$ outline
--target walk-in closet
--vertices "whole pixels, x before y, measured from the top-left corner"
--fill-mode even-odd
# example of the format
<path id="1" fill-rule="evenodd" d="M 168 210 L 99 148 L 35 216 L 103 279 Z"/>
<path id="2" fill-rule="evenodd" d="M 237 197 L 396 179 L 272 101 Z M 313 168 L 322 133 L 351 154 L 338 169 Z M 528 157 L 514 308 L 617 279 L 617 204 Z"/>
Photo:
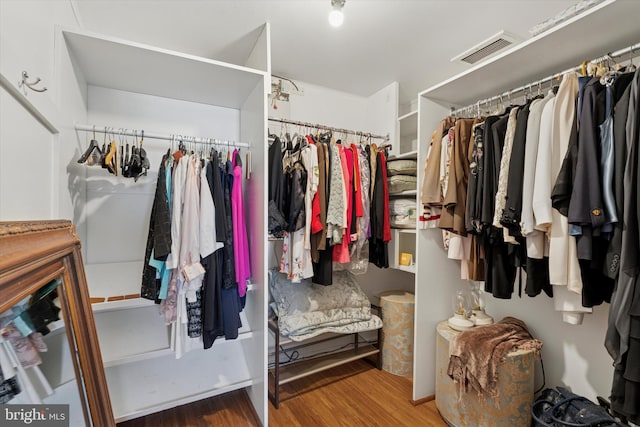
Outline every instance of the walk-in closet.
<path id="1" fill-rule="evenodd" d="M 578 413 L 607 426 L 640 426 L 640 383 L 635 356 L 639 350 L 636 197 L 640 47 L 640 2 L 632 0 L 394 1 L 327 0 L 277 1 L 0 0 L 0 421 L 13 422 L 43 416 L 69 426 L 215 425 L 332 425 L 543 426 L 575 421 Z"/>

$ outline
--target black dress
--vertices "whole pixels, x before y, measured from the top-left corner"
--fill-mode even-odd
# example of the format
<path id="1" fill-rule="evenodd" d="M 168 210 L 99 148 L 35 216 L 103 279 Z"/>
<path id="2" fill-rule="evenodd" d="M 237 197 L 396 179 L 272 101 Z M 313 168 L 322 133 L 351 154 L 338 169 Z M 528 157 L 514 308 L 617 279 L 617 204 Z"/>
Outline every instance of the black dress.
<path id="1" fill-rule="evenodd" d="M 157 303 L 160 302 L 158 298 L 160 287 L 160 280 L 156 278 L 156 269 L 148 264 L 153 251 L 155 259 L 162 260 L 166 259 L 171 250 L 172 239 L 171 238 L 171 221 L 167 190 L 166 189 L 166 163 L 168 156 L 164 155 L 160 164 L 156 186 L 155 195 L 151 213 L 143 267 L 143 271 L 141 289 L 141 297 L 147 299 L 153 300 Z"/>
<path id="2" fill-rule="evenodd" d="M 202 296 L 203 305 L 202 309 L 203 315 L 203 334 L 204 348 L 207 349 L 211 347 L 217 337 L 224 335 L 223 320 L 222 281 L 222 265 L 223 249 L 218 249 L 201 261 L 206 271 L 203 281 Z M 208 184 L 216 209 L 215 227 L 217 241 L 225 243 L 227 234 L 226 221 L 221 213 L 224 209 L 224 200 L 223 191 L 217 159 L 213 157 L 211 162 L 207 163 L 206 175 Z"/>

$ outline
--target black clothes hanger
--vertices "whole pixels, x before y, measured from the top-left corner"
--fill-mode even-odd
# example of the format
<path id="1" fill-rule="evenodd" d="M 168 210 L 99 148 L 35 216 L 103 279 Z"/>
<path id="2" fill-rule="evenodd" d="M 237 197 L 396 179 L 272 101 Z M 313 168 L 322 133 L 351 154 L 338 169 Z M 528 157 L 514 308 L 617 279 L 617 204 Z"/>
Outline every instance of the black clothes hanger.
<path id="1" fill-rule="evenodd" d="M 97 141 L 95 138 L 95 126 L 94 128 L 93 139 L 91 139 L 88 147 L 82 155 L 77 161 L 79 163 L 86 163 L 90 166 L 96 165 L 101 163 L 103 155 L 103 153 L 99 146 Z"/>
<path id="2" fill-rule="evenodd" d="M 130 169 L 131 177 L 136 181 L 143 173 L 142 160 L 139 147 L 134 147 L 132 157 L 132 164 Z"/>
<path id="3" fill-rule="evenodd" d="M 278 141 L 278 136 L 270 131 L 268 133 L 268 139 L 269 145 L 273 144 L 277 139 Z"/>
<path id="4" fill-rule="evenodd" d="M 144 175 L 148 174 L 147 173 L 147 170 L 150 169 L 150 162 L 147 155 L 146 151 L 143 147 L 144 139 L 144 130 L 142 130 L 142 133 L 140 143 L 140 149 L 141 163 L 142 167 L 144 170 Z"/>
<path id="5" fill-rule="evenodd" d="M 101 150 L 103 154 L 102 158 L 100 163 L 102 168 L 106 169 L 107 167 L 106 162 L 106 158 L 107 148 L 108 150 L 106 143 L 103 143 Z"/>
<path id="6" fill-rule="evenodd" d="M 299 135 L 298 137 L 298 141 L 297 145 L 299 145 L 300 150 L 301 150 L 308 146 L 308 142 L 307 138 L 303 135 Z"/>
<path id="7" fill-rule="evenodd" d="M 131 159 L 132 161 L 131 148 L 129 143 L 127 140 L 126 145 L 125 152 L 125 156 L 123 162 L 123 171 L 122 175 L 126 177 L 131 177 Z"/>
<path id="8" fill-rule="evenodd" d="M 142 160 L 140 156 L 140 151 L 136 144 L 135 140 L 133 145 L 132 144 L 130 164 L 129 165 L 129 177 L 136 178 L 142 173 Z M 134 138 L 137 140 L 137 132 Z"/>
<path id="9" fill-rule="evenodd" d="M 120 165 L 121 175 L 124 175 L 125 165 L 126 167 L 127 142 L 128 142 L 125 133 L 125 129 L 122 129 L 122 132 L 119 143 L 120 147 Z"/>

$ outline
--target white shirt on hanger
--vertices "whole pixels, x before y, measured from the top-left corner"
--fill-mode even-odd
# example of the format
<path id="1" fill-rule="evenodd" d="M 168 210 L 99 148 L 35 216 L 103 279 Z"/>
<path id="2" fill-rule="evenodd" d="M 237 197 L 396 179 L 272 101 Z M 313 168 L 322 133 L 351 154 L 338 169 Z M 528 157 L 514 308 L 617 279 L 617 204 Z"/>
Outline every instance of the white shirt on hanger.
<path id="1" fill-rule="evenodd" d="M 568 323 L 575 324 L 582 324 L 583 314 L 592 312 L 591 308 L 582 307 L 582 283 L 575 238 L 569 234 L 568 218 L 562 215 L 556 210 L 552 209 L 552 219 L 550 231 L 549 266 L 550 282 L 553 286 L 555 309 L 563 312 L 563 320 Z M 575 73 L 569 73 L 564 76 L 556 97 L 553 114 L 550 174 L 550 180 L 551 186 L 555 183 L 567 151 L 573 124 L 573 119 L 576 112 L 576 101 L 578 90 L 578 80 Z"/>

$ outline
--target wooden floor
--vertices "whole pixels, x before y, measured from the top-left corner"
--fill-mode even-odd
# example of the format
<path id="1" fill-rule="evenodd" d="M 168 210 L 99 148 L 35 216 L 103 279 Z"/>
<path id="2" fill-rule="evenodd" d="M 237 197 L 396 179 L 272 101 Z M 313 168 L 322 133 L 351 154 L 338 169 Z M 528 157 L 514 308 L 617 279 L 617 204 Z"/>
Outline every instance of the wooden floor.
<path id="1" fill-rule="evenodd" d="M 214 426 L 219 427 L 252 427 L 259 426 L 260 422 L 253 409 L 250 399 L 244 390 L 238 390 L 218 396 L 156 413 L 118 424 L 118 427 L 171 427 L 175 426 L 186 427 Z"/>
<path id="2" fill-rule="evenodd" d="M 405 426 L 446 427 L 438 413 L 433 401 L 414 407 L 410 402 L 412 385 L 410 380 L 375 369 L 371 364 L 361 360 L 282 386 L 280 410 L 269 403 L 269 427 L 287 427 L 302 426 L 306 427 L 355 426 L 401 427 Z M 259 422 L 254 413 L 245 391 L 237 391 L 119 424 L 120 427 L 203 426 L 239 427 L 246 426 L 258 426 Z"/>
<path id="3" fill-rule="evenodd" d="M 363 426 L 398 427 L 403 426 L 446 427 L 438 412 L 433 401 L 416 406 L 411 405 L 412 384 L 409 379 L 393 375 L 385 371 L 378 370 L 365 361 L 361 360 L 284 385 L 281 389 L 281 401 L 279 410 L 269 403 L 269 426 L 281 427 L 298 426 L 312 427 L 345 426 Z"/>

